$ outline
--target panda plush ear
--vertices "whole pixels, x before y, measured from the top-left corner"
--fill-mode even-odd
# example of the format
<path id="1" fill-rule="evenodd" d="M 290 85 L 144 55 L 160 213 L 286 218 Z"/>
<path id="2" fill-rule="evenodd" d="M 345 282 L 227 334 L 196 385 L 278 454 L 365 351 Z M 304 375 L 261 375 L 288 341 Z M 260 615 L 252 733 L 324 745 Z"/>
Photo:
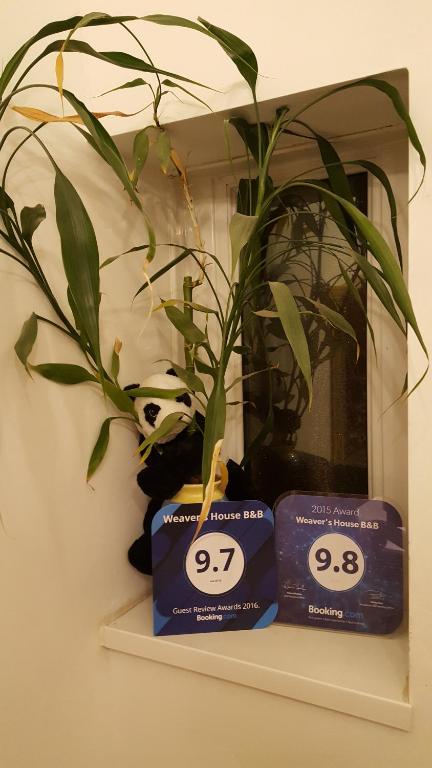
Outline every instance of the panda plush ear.
<path id="1" fill-rule="evenodd" d="M 173 376 L 178 377 L 177 374 L 173 368 L 169 368 L 166 372 L 167 375 L 169 375 Z"/>
<path id="2" fill-rule="evenodd" d="M 123 391 L 126 391 L 139 388 L 140 385 L 138 384 L 129 384 L 123 388 Z M 131 400 L 135 401 L 136 397 L 132 396 L 130 396 Z"/>

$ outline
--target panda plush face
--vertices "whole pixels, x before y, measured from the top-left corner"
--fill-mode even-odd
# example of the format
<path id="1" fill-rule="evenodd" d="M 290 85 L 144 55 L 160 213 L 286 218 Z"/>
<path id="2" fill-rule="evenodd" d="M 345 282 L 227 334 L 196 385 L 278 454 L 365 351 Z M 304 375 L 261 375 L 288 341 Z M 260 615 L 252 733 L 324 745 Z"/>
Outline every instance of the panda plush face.
<path id="1" fill-rule="evenodd" d="M 181 421 L 177 422 L 170 433 L 157 441 L 162 444 L 173 440 L 191 421 L 195 412 L 190 394 L 186 392 L 175 399 L 140 397 L 135 399 L 135 408 L 139 421 L 139 429 L 147 439 L 154 431 L 160 427 L 165 417 L 172 413 L 181 413 L 185 416 Z M 155 374 L 147 378 L 141 383 L 140 387 L 163 389 L 169 390 L 185 388 L 187 386 L 175 373 L 172 369 L 164 374 Z"/>

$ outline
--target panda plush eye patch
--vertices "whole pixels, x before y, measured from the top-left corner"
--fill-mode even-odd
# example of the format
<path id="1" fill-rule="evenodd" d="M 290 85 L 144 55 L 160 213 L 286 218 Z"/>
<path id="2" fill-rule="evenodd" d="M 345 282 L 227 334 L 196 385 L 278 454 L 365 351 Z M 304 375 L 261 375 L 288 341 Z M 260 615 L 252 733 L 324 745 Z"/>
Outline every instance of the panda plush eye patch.
<path id="1" fill-rule="evenodd" d="M 150 403 L 145 406 L 143 410 L 145 419 L 148 424 L 153 427 L 155 426 L 156 419 L 161 409 L 160 406 L 154 403 Z M 188 407 L 191 407 L 192 402 L 190 397 L 188 393 L 184 393 L 176 398 L 176 402 L 183 403 Z"/>
<path id="2" fill-rule="evenodd" d="M 188 407 L 190 408 L 192 404 L 191 398 L 190 397 L 188 393 L 183 394 L 176 397 L 176 402 L 183 403 Z"/>
<path id="3" fill-rule="evenodd" d="M 144 414 L 145 420 L 150 426 L 154 427 L 157 416 L 160 410 L 161 410 L 159 405 L 152 403 L 145 405 L 143 410 Z"/>

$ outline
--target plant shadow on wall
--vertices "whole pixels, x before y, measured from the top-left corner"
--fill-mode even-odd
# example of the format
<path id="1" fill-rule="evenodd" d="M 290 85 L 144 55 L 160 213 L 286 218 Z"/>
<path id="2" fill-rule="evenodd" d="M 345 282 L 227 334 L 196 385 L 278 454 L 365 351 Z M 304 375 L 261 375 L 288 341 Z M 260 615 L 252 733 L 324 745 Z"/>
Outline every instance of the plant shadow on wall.
<path id="1" fill-rule="evenodd" d="M 49 24 L 21 47 L 4 68 L 0 81 L 0 120 L 11 110 L 25 119 L 4 132 L 0 142 L 3 171 L 0 192 L 2 254 L 20 264 L 30 274 L 48 300 L 46 315 L 30 314 L 14 349 L 27 371 L 68 386 L 87 382 L 98 387 L 113 409 L 102 425 L 89 461 L 88 478 L 93 475 L 107 451 L 111 421 L 124 418 L 140 430 L 141 461 L 162 477 L 165 457 L 186 455 L 188 444 L 196 446 L 179 482 L 192 482 L 198 474 L 204 488 L 198 532 L 208 513 L 225 430 L 227 407 L 236 408 L 240 419 L 242 403 L 231 402 L 229 364 L 234 354 L 244 356 L 249 397 L 261 423 L 248 447 L 243 466 L 247 468 L 269 444 L 267 437 L 293 444 L 299 419 L 312 404 L 312 375 L 333 351 L 329 341 L 336 334 L 346 334 L 355 359 L 359 340 L 347 309 L 354 304 L 366 320 L 373 341 L 365 300 L 365 285 L 369 286 L 403 335 L 409 326 L 428 357 L 403 277 L 395 198 L 388 177 L 378 165 L 358 158 L 342 163 L 333 144 L 306 122 L 310 106 L 351 88 L 373 88 L 390 101 L 425 169 L 425 154 L 398 90 L 386 81 L 371 77 L 330 89 L 302 108 L 279 107 L 270 123 L 262 122 L 256 93 L 258 66 L 253 50 L 238 37 L 200 18 L 197 23 L 179 17 L 156 15 L 141 18 L 92 13 Z M 161 103 L 174 95 L 197 99 L 203 105 L 208 87 L 157 65 L 138 34 L 150 24 L 184 27 L 180 34 L 198 33 L 221 47 L 250 88 L 256 119 L 253 124 L 237 116 L 221 125 L 221 131 L 235 131 L 242 139 L 249 172 L 238 184 L 238 207 L 229 224 L 231 255 L 229 267 L 221 254 L 209 253 L 203 244 L 186 169 L 160 119 Z M 44 139 L 47 125 L 69 123 L 117 178 L 119 195 L 128 194 L 143 225 L 143 241 L 130 250 L 144 258 L 145 281 L 136 291 L 150 296 L 154 311 L 162 311 L 184 340 L 185 363 L 168 362 L 177 378 L 146 380 L 126 391 L 119 383 L 121 342 L 115 340 L 110 361 L 102 360 L 100 341 L 100 268 L 125 269 L 123 260 L 111 253 L 101 263 L 93 225 L 77 190 L 61 169 L 61 158 L 54 158 Z M 70 55 L 98 60 L 136 75 L 111 91 L 136 89 L 143 94 L 143 127 L 135 136 L 132 149 L 133 167 L 129 168 L 102 121 L 111 115 L 130 116 L 119 111 L 92 113 L 76 94 L 63 87 L 64 67 Z M 13 163 L 31 141 L 37 143 L 53 169 L 56 225 L 59 231 L 68 305 L 64 306 L 48 281 L 33 244 L 33 234 L 47 216 L 43 205 L 22 208 L 8 195 L 8 177 Z M 165 262 L 158 261 L 160 249 L 139 188 L 149 153 L 155 151 L 163 173 L 177 176 L 196 241 L 192 244 L 170 243 L 177 255 Z M 354 168 L 372 174 L 382 185 L 388 198 L 396 253 L 355 202 L 347 171 Z M 322 165 L 275 185 L 271 175 L 272 158 L 283 136 L 300 135 L 317 146 Z M 46 323 L 78 345 L 84 365 L 32 362 L 39 323 Z M 84 27 L 97 32 L 97 27 L 116 25 L 135 51 L 101 51 L 76 38 Z M 155 302 L 155 285 L 160 277 L 184 261 L 189 271 L 175 295 Z M 55 82 L 34 84 L 34 71 L 40 60 L 55 55 Z M 59 114 L 48 113 L 34 106 L 43 90 L 59 92 Z M 292 366 L 285 370 L 268 338 L 277 339 L 273 347 L 290 346 Z M 268 398 L 250 386 L 255 376 L 261 376 L 264 368 L 268 383 Z M 62 36 L 51 41 L 31 59 L 34 46 L 56 35 Z M 220 273 L 225 293 L 216 291 L 213 271 Z M 282 388 L 273 405 L 271 390 Z M 200 295 L 211 297 L 200 304 Z"/>

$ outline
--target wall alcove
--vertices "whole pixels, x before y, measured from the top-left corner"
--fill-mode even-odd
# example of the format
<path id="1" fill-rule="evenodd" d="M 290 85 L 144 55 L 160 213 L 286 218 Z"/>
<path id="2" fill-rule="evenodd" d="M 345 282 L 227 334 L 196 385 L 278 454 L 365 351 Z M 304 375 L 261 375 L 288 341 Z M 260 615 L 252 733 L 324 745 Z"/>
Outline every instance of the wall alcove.
<path id="1" fill-rule="evenodd" d="M 163 638 L 153 637 L 151 619 L 151 595 L 101 627 L 100 642 L 106 648 L 244 685 L 405 730 L 410 728 L 412 708 L 409 698 L 409 655 L 408 620 L 394 635 L 387 637 L 364 636 L 275 625 L 266 630 Z M 407 229 L 408 151 L 404 133 L 388 100 L 370 88 L 363 87 L 356 90 L 340 93 L 310 108 L 308 119 L 315 129 L 333 140 L 342 158 L 375 160 L 387 171 L 398 197 L 402 244 L 406 253 Z M 396 505 L 407 527 L 407 477 L 406 406 L 384 412 L 400 390 L 401 383 L 391 363 L 396 356 L 405 361 L 406 354 L 402 340 L 392 330 L 370 297 L 373 320 L 377 329 L 377 362 L 368 349 L 367 397 L 369 496 L 384 498 Z M 187 163 L 191 185 L 206 244 L 223 259 L 229 255 L 226 224 L 233 209 L 231 170 L 226 158 L 222 120 L 235 114 L 253 120 L 252 107 L 246 107 L 225 113 L 214 113 L 169 124 L 172 143 Z M 318 166 L 317 155 L 300 139 L 289 136 L 278 151 L 273 171 L 280 177 L 299 168 Z M 392 242 L 386 197 L 375 180 L 368 178 L 368 214 Z M 168 193 L 173 197 L 170 206 L 174 212 L 178 203 L 174 186 L 168 179 L 163 199 L 149 196 L 150 215 L 154 206 L 158 220 L 164 220 L 166 230 L 157 234 L 165 242 L 175 242 L 174 216 L 163 215 Z M 277 107 L 287 103 L 293 108 L 314 99 L 327 89 L 320 89 L 275 99 L 261 104 L 263 119 L 269 119 Z M 241 460 L 243 449 L 243 429 L 240 411 L 231 417 L 225 453 Z M 407 102 L 408 78 L 405 69 L 379 75 L 398 87 Z M 244 162 L 240 155 L 241 147 L 232 136 L 233 167 L 240 173 Z M 131 149 L 133 133 L 117 135 L 116 140 L 124 155 Z M 180 285 L 183 273 L 180 269 L 170 275 L 170 286 Z M 174 334 L 171 343 L 173 356 L 182 355 Z M 239 360 L 233 363 L 233 378 L 242 374 Z M 240 383 L 232 399 L 243 400 Z M 150 164 L 148 174 L 159 174 L 158 168 Z"/>

